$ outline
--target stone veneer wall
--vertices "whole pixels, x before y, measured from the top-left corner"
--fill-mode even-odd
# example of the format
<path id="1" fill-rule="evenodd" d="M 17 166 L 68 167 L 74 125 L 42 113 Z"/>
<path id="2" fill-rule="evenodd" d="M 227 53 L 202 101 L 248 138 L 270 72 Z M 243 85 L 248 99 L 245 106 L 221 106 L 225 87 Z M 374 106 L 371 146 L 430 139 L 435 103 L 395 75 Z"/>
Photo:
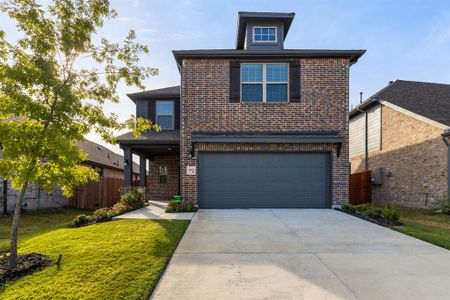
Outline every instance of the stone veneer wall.
<path id="1" fill-rule="evenodd" d="M 229 103 L 229 73 L 230 59 L 199 59 L 183 60 L 182 67 L 182 99 L 181 164 L 182 194 L 185 199 L 193 203 L 197 203 L 197 175 L 186 175 L 186 166 L 197 166 L 197 155 L 191 159 L 189 154 L 191 147 L 191 131 L 283 131 L 316 130 L 337 130 L 344 140 L 340 157 L 336 157 L 336 151 L 333 152 L 332 169 L 333 174 L 332 195 L 334 205 L 348 201 L 348 177 L 349 173 L 348 160 L 348 92 L 349 60 L 340 58 L 330 59 L 323 58 L 319 59 L 306 58 L 300 60 L 300 73 L 301 99 L 299 103 Z M 214 145 L 214 149 L 218 150 L 230 147 L 237 149 L 244 146 L 249 151 L 257 149 L 276 148 L 289 149 L 292 145 L 262 145 L 240 146 Z"/>
<path id="2" fill-rule="evenodd" d="M 147 178 L 146 200 L 155 201 L 167 201 L 171 200 L 173 195 L 179 195 L 179 156 L 155 156 L 154 160 L 150 162 L 149 174 Z M 167 165 L 168 169 L 168 178 L 167 183 L 159 183 L 159 165 Z"/>
<path id="3" fill-rule="evenodd" d="M 430 204 L 437 198 L 447 192 L 447 147 L 441 137 L 442 129 L 383 105 L 382 110 L 382 134 L 381 151 L 369 153 L 369 169 L 385 168 L 382 185 L 373 185 L 373 202 L 379 204 L 390 202 L 413 207 L 424 207 L 426 201 Z M 364 171 L 364 154 L 351 158 L 351 169 L 352 173 Z"/>

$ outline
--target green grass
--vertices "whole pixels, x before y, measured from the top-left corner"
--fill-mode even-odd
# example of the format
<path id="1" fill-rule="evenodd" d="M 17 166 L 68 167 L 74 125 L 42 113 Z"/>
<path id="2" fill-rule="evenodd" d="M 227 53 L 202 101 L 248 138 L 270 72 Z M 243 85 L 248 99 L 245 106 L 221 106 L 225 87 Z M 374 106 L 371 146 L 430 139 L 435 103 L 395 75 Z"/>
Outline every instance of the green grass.
<path id="1" fill-rule="evenodd" d="M 51 231 L 58 228 L 65 227 L 77 215 L 91 212 L 90 210 L 72 209 L 50 209 L 46 210 L 31 211 L 22 213 L 19 225 L 19 248 L 22 241 L 43 233 Z M 5 251 L 9 249 L 9 241 L 11 230 L 12 216 L 0 216 L 0 251 Z"/>
<path id="2" fill-rule="evenodd" d="M 428 209 L 397 207 L 400 214 L 400 221 L 404 225 L 393 227 L 395 230 L 420 239 L 444 248 L 450 250 L 450 215 L 438 214 Z"/>
<path id="3" fill-rule="evenodd" d="M 19 249 L 20 254 L 34 252 L 45 254 L 55 260 L 58 254 L 63 254 L 61 267 L 51 266 L 43 270 L 10 282 L 3 286 L 0 290 L 0 299 L 142 299 L 147 297 L 156 284 L 166 265 L 188 225 L 190 221 L 178 220 L 122 220 L 102 223 L 76 229 L 64 228 L 55 229 L 33 234 L 29 233 L 28 237 L 23 237 Z M 67 223 L 58 217 L 63 224 Z"/>

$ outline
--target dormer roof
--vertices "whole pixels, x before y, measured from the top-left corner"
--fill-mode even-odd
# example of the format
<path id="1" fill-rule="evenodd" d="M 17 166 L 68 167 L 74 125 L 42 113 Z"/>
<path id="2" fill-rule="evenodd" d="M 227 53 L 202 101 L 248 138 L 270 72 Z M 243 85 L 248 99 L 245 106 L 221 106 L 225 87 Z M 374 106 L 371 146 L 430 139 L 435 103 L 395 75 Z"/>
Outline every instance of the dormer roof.
<path id="1" fill-rule="evenodd" d="M 237 29 L 236 40 L 236 49 L 240 50 L 244 48 L 247 23 L 250 22 L 258 22 L 262 23 L 267 22 L 276 22 L 283 23 L 284 32 L 283 39 L 287 36 L 290 26 L 295 16 L 295 13 L 288 13 L 266 12 L 239 12 L 238 15 Z"/>

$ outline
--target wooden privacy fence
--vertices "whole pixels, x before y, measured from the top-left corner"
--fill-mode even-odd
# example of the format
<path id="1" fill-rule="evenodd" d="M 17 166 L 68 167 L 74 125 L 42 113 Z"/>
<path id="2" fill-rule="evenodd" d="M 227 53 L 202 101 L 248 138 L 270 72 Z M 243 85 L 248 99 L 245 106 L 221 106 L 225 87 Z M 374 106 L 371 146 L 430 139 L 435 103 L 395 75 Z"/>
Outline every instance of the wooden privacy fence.
<path id="1" fill-rule="evenodd" d="M 371 175 L 371 171 L 365 171 L 367 172 L 356 173 L 350 175 L 349 191 L 349 200 L 350 204 L 354 205 L 358 205 L 372 202 L 372 192 Z"/>
<path id="2" fill-rule="evenodd" d="M 69 205 L 72 207 L 86 209 L 94 209 L 106 207 L 107 208 L 111 207 L 115 204 L 120 200 L 120 193 L 122 185 L 124 180 L 121 178 L 113 178 L 103 177 L 96 181 L 92 181 L 80 186 L 75 189 L 74 194 L 69 200 Z M 134 186 L 138 186 L 140 181 L 136 180 L 132 182 Z"/>
<path id="3" fill-rule="evenodd" d="M 73 197 L 70 198 L 69 203 L 70 206 L 78 208 L 94 209 L 104 207 L 110 207 L 119 201 L 120 197 L 120 190 L 123 183 L 123 179 L 119 178 L 105 178 L 101 177 L 98 182 L 92 181 L 80 186 L 75 189 Z"/>

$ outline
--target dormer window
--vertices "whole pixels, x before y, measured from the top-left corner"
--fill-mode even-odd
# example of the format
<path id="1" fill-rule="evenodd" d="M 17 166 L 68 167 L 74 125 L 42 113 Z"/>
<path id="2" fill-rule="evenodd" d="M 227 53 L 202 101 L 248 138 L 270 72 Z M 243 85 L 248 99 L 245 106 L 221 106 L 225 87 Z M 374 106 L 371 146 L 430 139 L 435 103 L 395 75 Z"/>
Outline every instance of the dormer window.
<path id="1" fill-rule="evenodd" d="M 277 28 L 275 27 L 253 27 L 253 42 L 277 42 Z"/>

